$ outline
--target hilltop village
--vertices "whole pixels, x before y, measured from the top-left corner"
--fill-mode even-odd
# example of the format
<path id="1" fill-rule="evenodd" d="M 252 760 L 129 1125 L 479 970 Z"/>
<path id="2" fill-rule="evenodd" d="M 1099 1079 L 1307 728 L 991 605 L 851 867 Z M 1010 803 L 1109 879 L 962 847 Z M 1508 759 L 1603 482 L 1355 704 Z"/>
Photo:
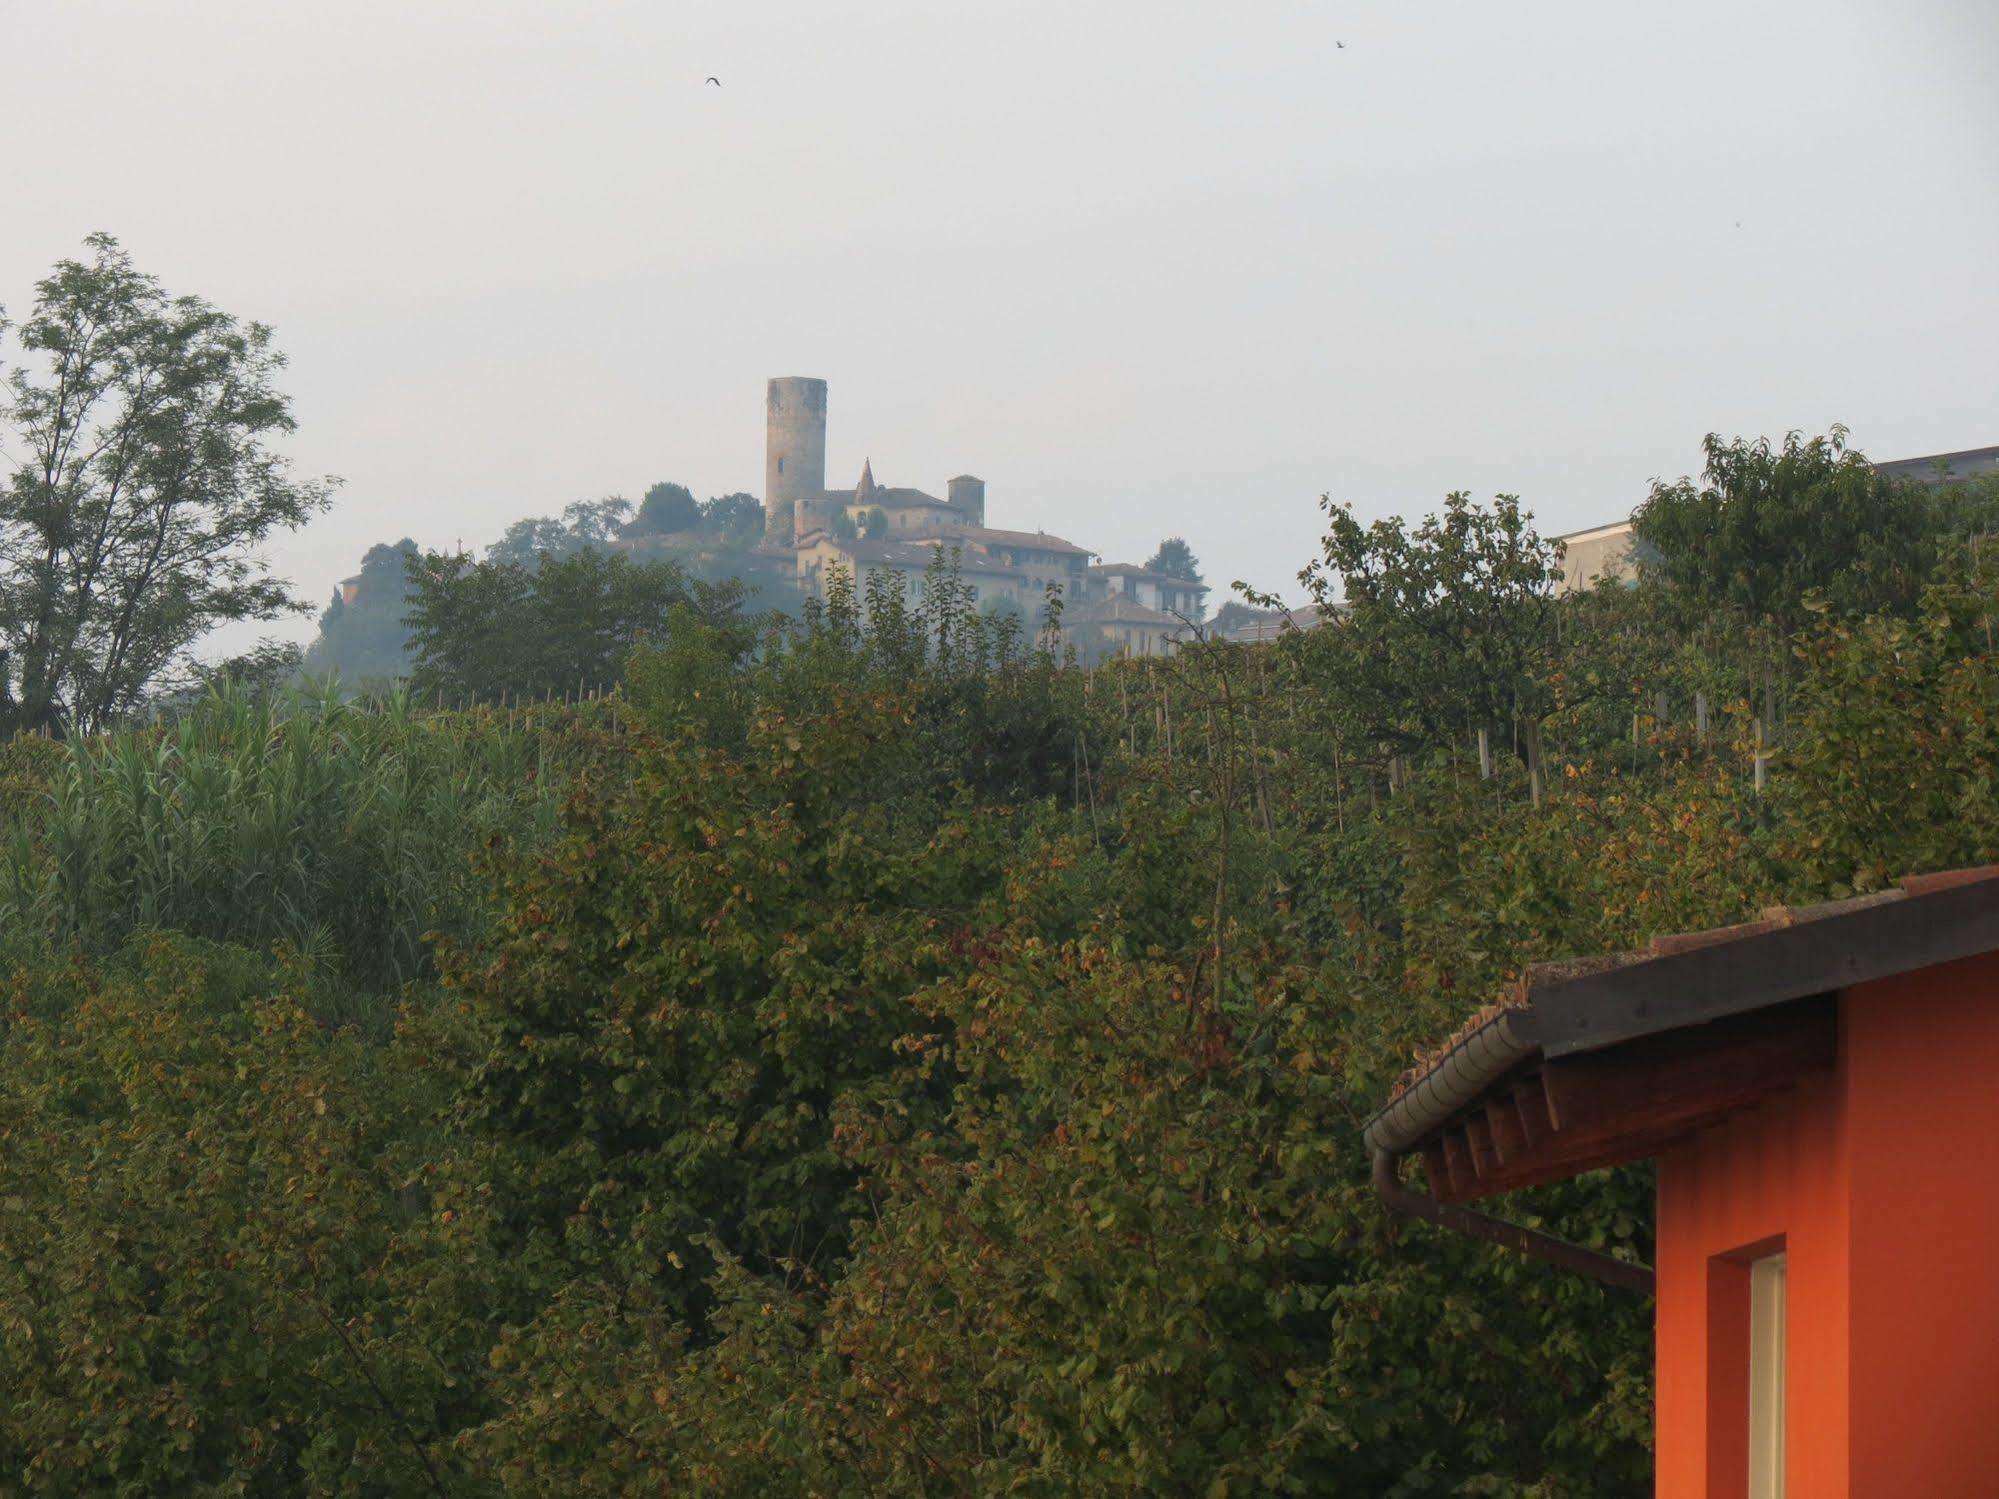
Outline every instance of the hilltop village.
<path id="1" fill-rule="evenodd" d="M 766 563 L 789 574 L 802 595 L 821 597 L 838 572 L 858 582 L 881 571 L 897 575 L 913 593 L 941 549 L 954 556 L 962 580 L 982 609 L 1018 608 L 1029 620 L 1039 616 L 1051 586 L 1063 597 L 1062 629 L 1085 654 L 1165 655 L 1201 616 L 1206 585 L 1126 562 L 1099 564 L 1090 548 L 1053 534 L 989 527 L 984 480 L 965 473 L 948 480 L 942 498 L 916 488 L 881 485 L 868 461 L 851 489 L 829 489 L 826 482 L 827 382 L 812 377 L 778 377 L 768 381 L 763 541 L 757 552 Z"/>

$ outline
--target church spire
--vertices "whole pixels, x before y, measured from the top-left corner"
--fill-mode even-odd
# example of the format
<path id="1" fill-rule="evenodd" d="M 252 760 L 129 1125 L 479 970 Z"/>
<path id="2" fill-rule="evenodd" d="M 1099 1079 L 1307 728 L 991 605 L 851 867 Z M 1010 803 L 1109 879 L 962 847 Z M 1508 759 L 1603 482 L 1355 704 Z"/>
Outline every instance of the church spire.
<path id="1" fill-rule="evenodd" d="M 872 473 L 871 459 L 864 461 L 864 470 L 855 491 L 857 499 L 865 499 L 873 495 L 878 487 Z"/>

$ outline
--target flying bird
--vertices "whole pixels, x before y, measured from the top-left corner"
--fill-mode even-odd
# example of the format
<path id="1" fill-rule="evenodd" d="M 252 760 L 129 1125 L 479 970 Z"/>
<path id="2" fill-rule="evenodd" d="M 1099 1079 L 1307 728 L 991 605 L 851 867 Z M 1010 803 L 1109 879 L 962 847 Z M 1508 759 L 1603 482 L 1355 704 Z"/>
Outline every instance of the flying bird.
<path id="1" fill-rule="evenodd" d="M 709 84 L 717 86 L 721 86 L 719 79 L 711 75 L 707 77 L 705 81 Z"/>
<path id="2" fill-rule="evenodd" d="M 1342 50 L 1346 48 L 1344 41 L 1336 41 L 1336 48 Z"/>

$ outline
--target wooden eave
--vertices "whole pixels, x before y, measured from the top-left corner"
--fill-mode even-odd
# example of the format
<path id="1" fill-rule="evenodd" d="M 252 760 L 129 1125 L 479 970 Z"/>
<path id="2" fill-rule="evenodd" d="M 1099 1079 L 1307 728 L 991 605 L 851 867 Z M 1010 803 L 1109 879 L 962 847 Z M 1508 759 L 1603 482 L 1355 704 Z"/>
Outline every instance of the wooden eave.
<path id="1" fill-rule="evenodd" d="M 1646 1157 L 1711 1123 L 1835 1064 L 1839 1043 L 1836 995 L 1854 985 L 1999 949 L 1999 867 L 1914 878 L 1895 890 L 1812 908 L 1779 908 L 1744 926 L 1661 938 L 1644 954 L 1556 967 L 1552 982 L 1524 981 L 1520 1001 L 1484 1017 L 1412 1074 L 1365 1129 L 1370 1151 L 1422 1157 L 1433 1195 L 1444 1203 L 1476 1199 Z"/>

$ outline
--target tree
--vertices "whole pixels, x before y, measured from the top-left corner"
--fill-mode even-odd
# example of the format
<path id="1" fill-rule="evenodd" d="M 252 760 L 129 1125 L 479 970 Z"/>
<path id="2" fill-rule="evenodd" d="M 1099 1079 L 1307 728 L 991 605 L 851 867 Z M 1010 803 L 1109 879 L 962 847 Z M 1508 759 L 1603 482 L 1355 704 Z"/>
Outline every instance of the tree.
<path id="1" fill-rule="evenodd" d="M 562 518 L 569 532 L 579 547 L 600 547 L 619 536 L 632 512 L 631 502 L 616 494 L 591 501 L 577 501 L 565 507 Z"/>
<path id="2" fill-rule="evenodd" d="M 1198 584 L 1204 581 L 1199 569 L 1198 560 L 1183 537 L 1174 536 L 1165 539 L 1145 565 L 1148 570 L 1164 574 L 1191 583 Z"/>
<path id="3" fill-rule="evenodd" d="M 1863 456 L 1847 447 L 1845 428 L 1834 426 L 1826 436 L 1807 439 L 1792 431 L 1774 450 L 1768 439 L 1725 441 L 1713 433 L 1704 440 L 1705 466 L 1701 482 L 1656 483 L 1633 517 L 1641 579 L 1677 595 L 1690 619 L 1722 614 L 1755 626 L 1770 623 L 1787 635 L 1808 623 L 1807 596 L 1816 592 L 1839 614 L 1910 610 L 1935 557 L 1937 537 L 1930 501 L 1918 485 L 1881 476 Z"/>
<path id="4" fill-rule="evenodd" d="M 701 527 L 704 531 L 727 536 L 748 536 L 762 534 L 765 519 L 762 504 L 755 496 L 742 492 L 711 498 L 702 508 Z"/>
<path id="5" fill-rule="evenodd" d="M 88 238 L 89 261 L 63 259 L 38 286 L 35 306 L 18 334 L 31 363 L 11 373 L 0 415 L 21 449 L 17 469 L 0 494 L 0 634 L 18 670 L 19 724 L 94 730 L 132 708 L 155 682 L 187 664 L 190 649 L 212 626 L 231 621 L 271 619 L 301 607 L 261 554 L 263 543 L 325 508 L 333 480 L 300 481 L 270 444 L 295 428 L 289 400 L 274 383 L 285 362 L 264 324 L 240 322 L 195 296 L 170 297 L 156 278 L 137 271 L 115 239 L 101 233 Z"/>
<path id="6" fill-rule="evenodd" d="M 415 686 L 420 694 L 439 692 L 453 700 L 540 695 L 608 684 L 621 678 L 625 653 L 640 639 L 663 629 L 675 605 L 689 605 L 700 619 L 722 619 L 734 614 L 742 594 L 739 585 L 701 583 L 670 562 L 637 562 L 626 556 L 584 549 L 563 558 L 545 554 L 537 567 L 433 553 L 411 563 L 409 622 Z"/>
<path id="7" fill-rule="evenodd" d="M 669 534 L 692 530 L 703 522 L 703 509 L 686 487 L 677 483 L 661 482 L 651 486 L 642 498 L 636 514 L 625 529 L 625 535 L 633 537 Z"/>
<path id="8" fill-rule="evenodd" d="M 563 558 L 588 548 L 601 547 L 620 534 L 631 511 L 630 502 L 614 494 L 595 501 L 579 501 L 566 506 L 560 517 L 533 517 L 514 522 L 487 551 L 488 562 L 532 568 L 548 557 Z"/>
<path id="9" fill-rule="evenodd" d="M 872 507 L 862 514 L 860 529 L 860 535 L 866 539 L 873 540 L 885 539 L 888 533 L 888 522 L 884 511 L 879 507 Z"/>
<path id="10" fill-rule="evenodd" d="M 1530 756 L 1537 726 L 1551 705 L 1557 618 L 1553 587 L 1560 574 L 1560 544 L 1539 538 L 1516 496 L 1500 495 L 1487 510 L 1458 491 L 1446 497 L 1444 510 L 1410 530 L 1398 516 L 1362 526 L 1349 505 L 1325 502 L 1329 523 L 1320 558 L 1299 574 L 1323 620 L 1322 628 L 1297 637 L 1335 703 L 1342 704 L 1366 738 L 1403 750 L 1463 741 L 1473 728 L 1522 722 Z"/>

